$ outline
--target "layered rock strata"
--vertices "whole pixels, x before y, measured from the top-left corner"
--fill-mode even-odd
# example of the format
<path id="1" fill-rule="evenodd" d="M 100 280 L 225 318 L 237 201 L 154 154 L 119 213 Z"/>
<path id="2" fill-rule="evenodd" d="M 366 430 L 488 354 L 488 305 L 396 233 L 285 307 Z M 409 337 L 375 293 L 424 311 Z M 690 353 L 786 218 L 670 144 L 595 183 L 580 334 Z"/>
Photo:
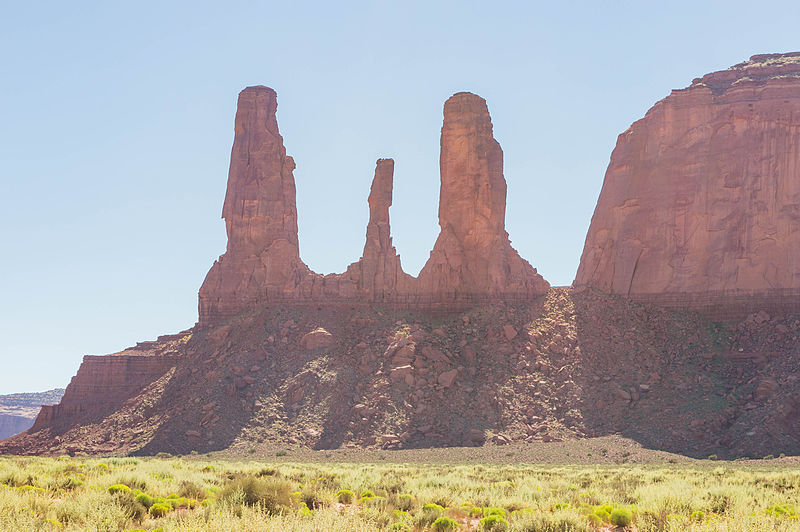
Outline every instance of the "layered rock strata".
<path id="1" fill-rule="evenodd" d="M 800 179 L 800 53 L 753 56 L 748 62 L 694 80 L 690 87 L 672 92 L 618 138 L 590 227 L 574 285 L 591 287 L 635 299 L 702 310 L 722 319 L 742 316 L 764 306 L 782 310 L 800 310 Z"/>
<path id="2" fill-rule="evenodd" d="M 492 134 L 492 126 L 485 100 L 473 94 L 459 92 L 445 103 L 441 143 L 441 192 L 439 213 L 441 232 L 428 262 L 417 279 L 403 272 L 398 254 L 392 244 L 389 215 L 392 198 L 394 160 L 378 159 L 369 200 L 370 215 L 363 256 L 342 274 L 321 275 L 311 271 L 299 257 L 293 159 L 287 155 L 276 121 L 277 100 L 274 90 L 262 86 L 245 88 L 239 96 L 227 193 L 223 209 L 228 239 L 227 250 L 211 268 L 199 292 L 200 324 L 212 323 L 258 305 L 282 302 L 298 303 L 313 302 L 387 303 L 416 307 L 456 307 L 490 299 L 522 301 L 544 294 L 550 285 L 511 247 L 505 228 L 506 183 L 503 174 L 502 150 Z"/>
<path id="3" fill-rule="evenodd" d="M 113 355 L 97 356 L 88 355 L 84 357 L 76 375 L 72 378 L 59 404 L 42 406 L 31 430 L 36 431 L 46 427 L 66 427 L 76 422 L 85 423 L 101 418 L 118 408 L 124 401 L 134 396 L 176 365 L 178 352 L 172 348 L 169 353 L 155 352 L 151 349 L 141 349 L 137 347 Z"/>

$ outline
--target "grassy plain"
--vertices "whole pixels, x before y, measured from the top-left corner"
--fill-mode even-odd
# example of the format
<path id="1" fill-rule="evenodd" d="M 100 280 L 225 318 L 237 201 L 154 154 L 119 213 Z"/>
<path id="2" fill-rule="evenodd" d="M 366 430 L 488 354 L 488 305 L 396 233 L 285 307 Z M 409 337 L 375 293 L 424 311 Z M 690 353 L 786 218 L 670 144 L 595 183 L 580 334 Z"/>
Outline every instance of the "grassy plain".
<path id="1" fill-rule="evenodd" d="M 355 531 L 502 530 L 525 531 L 612 530 L 630 520 L 626 529 L 646 531 L 675 530 L 800 530 L 800 470 L 792 459 L 770 461 L 551 465 L 499 464 L 292 462 L 292 457 L 273 457 L 268 461 L 241 458 L 198 456 L 162 458 L 0 457 L 0 530 L 26 531 L 31 530 L 205 530 Z"/>

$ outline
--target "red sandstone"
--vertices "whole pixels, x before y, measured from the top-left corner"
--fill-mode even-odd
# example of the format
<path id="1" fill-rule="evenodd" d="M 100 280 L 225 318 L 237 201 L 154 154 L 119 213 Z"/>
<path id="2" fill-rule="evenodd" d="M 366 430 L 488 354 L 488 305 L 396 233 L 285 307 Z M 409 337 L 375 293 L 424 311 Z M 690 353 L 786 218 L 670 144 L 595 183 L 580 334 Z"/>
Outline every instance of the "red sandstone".
<path id="1" fill-rule="evenodd" d="M 797 307 L 800 294 L 800 144 L 800 53 L 756 56 L 725 71 L 709 74 L 664 98 L 620 136 L 607 171 L 603 188 L 590 226 L 575 283 L 635 299 L 706 310 L 720 318 L 746 314 L 761 306 Z"/>
<path id="2" fill-rule="evenodd" d="M 369 200 L 370 216 L 363 255 L 342 274 L 321 275 L 311 271 L 299 258 L 293 158 L 288 157 L 276 121 L 277 100 L 274 90 L 261 86 L 247 88 L 240 93 L 226 198 L 223 211 L 228 237 L 227 250 L 211 268 L 199 292 L 199 324 L 205 325 L 253 307 L 273 303 L 338 302 L 385 303 L 416 307 L 457 308 L 484 300 L 526 301 L 544 294 L 550 285 L 511 247 L 505 228 L 506 183 L 503 174 L 503 152 L 494 138 L 486 101 L 472 93 L 457 93 L 445 103 L 441 143 L 441 192 L 439 213 L 441 233 L 418 280 L 405 273 L 391 239 L 389 214 L 392 198 L 394 160 L 378 159 Z"/>

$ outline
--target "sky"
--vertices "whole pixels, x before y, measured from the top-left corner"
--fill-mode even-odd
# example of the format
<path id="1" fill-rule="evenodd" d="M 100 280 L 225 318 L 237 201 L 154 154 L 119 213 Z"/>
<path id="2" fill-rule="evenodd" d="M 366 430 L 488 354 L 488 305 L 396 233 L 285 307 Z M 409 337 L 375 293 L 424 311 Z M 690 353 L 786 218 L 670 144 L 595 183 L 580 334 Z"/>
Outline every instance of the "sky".
<path id="1" fill-rule="evenodd" d="M 472 91 L 487 99 L 496 137 L 504 150 L 508 198 L 506 224 L 513 246 L 553 285 L 571 284 L 615 139 L 656 102 L 701 75 L 739 63 L 754 54 L 800 50 L 798 2 L 691 1 L 519 2 L 457 0 L 334 2 L 194 2 L 2 2 L 0 13 L 0 240 L 0 394 L 65 387 L 86 354 L 104 354 L 191 327 L 197 321 L 197 291 L 212 263 L 226 248 L 221 217 L 238 91 L 249 85 L 266 84 L 278 92 L 278 121 L 287 151 L 295 160 L 301 258 L 317 273 L 343 272 L 362 252 L 368 212 L 367 197 L 377 157 L 395 158 L 394 199 L 390 213 L 394 242 L 407 273 L 418 274 L 438 234 L 439 142 L 443 103 L 453 92 Z"/>

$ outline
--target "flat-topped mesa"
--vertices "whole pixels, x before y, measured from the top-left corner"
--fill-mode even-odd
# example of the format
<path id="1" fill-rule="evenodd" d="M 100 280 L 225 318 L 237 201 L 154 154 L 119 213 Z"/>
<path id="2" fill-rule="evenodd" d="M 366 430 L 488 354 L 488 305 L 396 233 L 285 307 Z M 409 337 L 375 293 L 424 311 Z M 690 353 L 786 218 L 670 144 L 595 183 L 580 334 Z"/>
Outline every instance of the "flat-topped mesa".
<path id="1" fill-rule="evenodd" d="M 689 88 L 673 91 L 619 137 L 590 226 L 575 283 L 639 300 L 654 301 L 671 306 L 701 310 L 720 319 L 736 318 L 759 308 L 800 311 L 800 185 L 800 53 L 758 55 L 739 65 L 695 79 Z"/>
<path id="2" fill-rule="evenodd" d="M 549 284 L 511 247 L 505 227 L 506 183 L 503 174 L 503 152 L 498 142 L 494 139 L 491 119 L 484 99 L 474 94 L 462 92 L 449 97 L 444 107 L 444 122 L 442 127 L 440 164 L 441 180 L 439 214 L 440 233 L 430 257 L 420 274 L 418 281 L 420 291 L 434 300 L 443 301 L 500 297 L 508 299 L 525 299 L 542 294 L 549 288 Z"/>
<path id="3" fill-rule="evenodd" d="M 356 283 L 358 292 L 369 301 L 385 301 L 393 299 L 398 293 L 409 293 L 413 279 L 402 270 L 400 258 L 392 244 L 389 215 L 389 208 L 392 203 L 394 160 L 388 159 L 378 159 L 368 201 L 370 214 L 366 232 L 366 241 L 361 259 L 349 267 L 346 276 L 352 278 Z"/>
<path id="4" fill-rule="evenodd" d="M 276 120 L 277 98 L 274 89 L 262 86 L 244 88 L 239 95 L 235 124 L 235 133 L 226 195 L 221 217 L 225 219 L 228 242 L 226 251 L 211 268 L 200 290 L 199 299 L 200 322 L 231 314 L 244 307 L 267 299 L 294 293 L 302 279 L 309 271 L 299 258 L 295 181 L 293 176 L 294 162 L 286 153 Z"/>

